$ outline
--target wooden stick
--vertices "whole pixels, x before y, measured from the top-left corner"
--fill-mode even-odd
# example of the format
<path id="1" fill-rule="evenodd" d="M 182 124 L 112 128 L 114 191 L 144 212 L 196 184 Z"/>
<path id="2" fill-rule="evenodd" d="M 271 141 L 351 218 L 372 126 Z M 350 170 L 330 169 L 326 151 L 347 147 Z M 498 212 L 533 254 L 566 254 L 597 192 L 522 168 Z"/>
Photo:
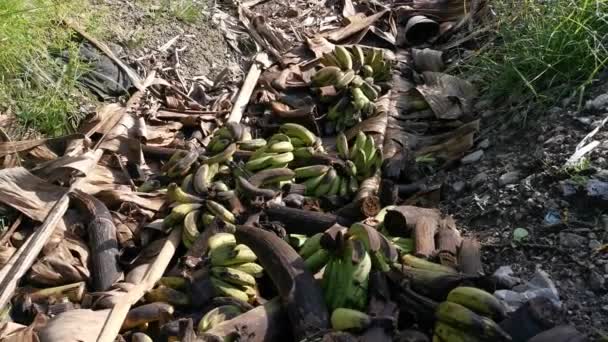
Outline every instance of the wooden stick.
<path id="1" fill-rule="evenodd" d="M 141 283 L 127 292 L 127 294 L 122 297 L 120 302 L 112 308 L 97 338 L 97 342 L 113 342 L 119 333 L 125 319 L 132 305 L 141 299 L 147 291 L 153 288 L 155 284 L 162 276 L 174 255 L 177 248 L 181 242 L 181 227 L 176 227 L 171 232 L 153 263 L 148 267 Z"/>
<path id="2" fill-rule="evenodd" d="M 19 226 L 21 223 L 23 219 L 24 214 L 20 214 L 17 218 L 13 223 L 9 229 L 5 232 L 4 233 L 0 239 L 0 246 L 4 245 L 10 238 L 15 231 Z"/>
<path id="3" fill-rule="evenodd" d="M 256 55 L 247 75 L 240 90 L 236 100 L 228 117 L 227 122 L 240 122 L 251 97 L 263 68 L 270 64 L 267 53 L 261 52 Z"/>

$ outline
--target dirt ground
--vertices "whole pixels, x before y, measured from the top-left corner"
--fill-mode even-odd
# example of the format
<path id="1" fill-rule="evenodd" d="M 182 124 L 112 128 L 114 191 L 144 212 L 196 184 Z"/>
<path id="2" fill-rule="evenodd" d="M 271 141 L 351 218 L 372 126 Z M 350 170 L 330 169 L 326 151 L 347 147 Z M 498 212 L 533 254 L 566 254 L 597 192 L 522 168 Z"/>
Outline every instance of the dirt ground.
<path id="1" fill-rule="evenodd" d="M 482 132 L 478 138 L 477 146 L 470 152 L 483 151 L 481 158 L 439 173 L 433 177 L 433 182 L 442 182 L 448 186 L 448 196 L 442 203 L 442 210 L 453 215 L 464 234 L 477 236 L 484 246 L 483 255 L 487 273 L 491 273 L 501 266 L 511 266 L 519 278 L 528 279 L 537 267 L 547 271 L 556 285 L 564 306 L 563 321 L 575 324 L 584 332 L 596 334 L 595 328 L 608 327 L 608 253 L 595 251 L 603 244 L 608 242 L 608 217 L 606 209 L 584 196 L 565 196 L 564 190 L 569 179 L 577 186 L 583 186 L 590 177 L 608 181 L 608 133 L 600 131 L 594 138 L 602 143 L 589 156 L 589 164 L 580 170 L 564 172 L 563 165 L 582 138 L 606 116 L 607 106 L 578 110 L 575 101 L 566 103 L 560 99 L 549 111 L 534 115 L 537 119 L 529 119 L 524 127 L 502 125 L 502 114 L 480 105 L 478 114 L 482 117 Z M 126 48 L 126 54 L 131 58 L 144 57 L 179 34 L 177 46 L 186 48 L 179 56 L 186 77 L 207 76 L 211 78 L 224 68 L 239 68 L 240 60 L 224 39 L 221 31 L 206 13 L 192 23 L 180 20 L 152 1 L 105 0 L 96 2 L 95 6 L 112 13 L 111 40 Z M 513 243 L 512 231 L 516 228 L 525 228 L 529 233 L 528 239 L 518 244 Z M 608 91 L 608 83 L 595 87 L 586 99 L 592 99 Z M 546 222 L 547 213 L 550 218 L 559 216 L 558 222 Z"/>

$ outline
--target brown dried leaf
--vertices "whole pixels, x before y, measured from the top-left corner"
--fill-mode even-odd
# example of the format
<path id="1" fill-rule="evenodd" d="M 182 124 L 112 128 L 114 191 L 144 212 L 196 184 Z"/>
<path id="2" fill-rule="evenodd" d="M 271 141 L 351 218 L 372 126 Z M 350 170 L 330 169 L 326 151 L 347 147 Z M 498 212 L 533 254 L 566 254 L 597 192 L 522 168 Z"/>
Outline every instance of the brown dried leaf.
<path id="1" fill-rule="evenodd" d="M 462 114 L 471 112 L 473 99 L 478 95 L 473 85 L 467 81 L 451 75 L 435 72 L 423 72 L 422 76 L 424 80 L 424 84 L 415 87 L 428 103 L 438 119 L 458 119 Z"/>
<path id="2" fill-rule="evenodd" d="M 34 220 L 42 222 L 55 203 L 68 189 L 53 185 L 39 178 L 32 174 L 23 167 L 0 170 L 0 202 L 12 207 Z"/>
<path id="3" fill-rule="evenodd" d="M 178 132 L 184 125 L 181 122 L 173 121 L 162 125 L 151 125 L 147 127 L 147 145 L 158 146 L 167 146 L 172 144 Z M 190 115 L 187 117 L 193 118 L 197 121 L 198 117 L 194 115 Z"/>
<path id="4" fill-rule="evenodd" d="M 348 17 L 354 16 L 356 13 L 356 11 L 353 5 L 352 0 L 344 0 L 342 14 L 345 18 Z"/>
<path id="5" fill-rule="evenodd" d="M 14 247 L 7 245 L 4 246 L 0 246 L 0 268 L 4 267 L 8 262 L 12 256 L 16 251 L 16 247 L 15 249 Z"/>
<path id="6" fill-rule="evenodd" d="M 41 328 L 38 333 L 41 342 L 92 342 L 96 341 L 110 312 L 108 309 L 104 310 L 95 311 L 87 309 L 77 309 L 64 312 L 52 318 L 45 327 Z"/>
<path id="7" fill-rule="evenodd" d="M 26 140 L 11 142 L 0 142 L 0 158 L 14 153 L 28 150 L 40 145 L 50 142 L 67 141 L 75 139 L 83 139 L 84 135 L 77 133 L 55 138 L 49 138 L 30 140 Z"/>
<path id="8" fill-rule="evenodd" d="M 79 132 L 89 137 L 94 133 L 107 134 L 116 124 L 119 121 L 126 109 L 126 108 L 117 103 L 113 103 L 104 106 L 97 110 L 94 116 L 84 122 L 79 129 Z"/>
<path id="9" fill-rule="evenodd" d="M 38 337 L 34 331 L 34 325 L 28 327 L 23 325 L 11 322 L 4 322 L 0 327 L 0 341 L 7 342 L 39 342 Z"/>
<path id="10" fill-rule="evenodd" d="M 387 124 L 387 113 L 381 113 L 381 114 L 367 119 L 359 123 L 351 128 L 344 133 L 349 140 L 355 137 L 359 131 L 367 133 L 376 133 L 382 136 L 384 136 Z"/>
<path id="11" fill-rule="evenodd" d="M 28 158 L 33 158 L 35 162 L 36 162 L 40 163 L 50 161 L 59 158 L 59 156 L 45 145 L 40 145 L 35 147 L 28 152 Z"/>
<path id="12" fill-rule="evenodd" d="M 155 211 L 159 211 L 165 201 L 165 194 L 157 193 L 141 193 L 129 191 L 115 190 L 105 190 L 97 193 L 96 197 L 102 201 L 110 208 L 116 208 L 125 202 L 131 202 L 145 209 Z"/>
<path id="13" fill-rule="evenodd" d="M 385 9 L 371 16 L 365 17 L 366 16 L 361 17 L 357 15 L 355 16 L 349 17 L 350 23 L 346 26 L 331 32 L 322 34 L 325 37 L 329 40 L 334 42 L 338 42 L 355 34 L 364 29 L 369 28 L 372 24 L 383 16 L 390 10 Z"/>
<path id="14" fill-rule="evenodd" d="M 101 165 L 96 165 L 89 173 L 85 181 L 80 188 L 80 190 L 88 194 L 93 195 L 105 190 L 131 191 L 128 179 L 124 172 Z"/>
<path id="15" fill-rule="evenodd" d="M 28 280 L 37 283 L 53 286 L 57 286 L 80 281 L 87 281 L 90 276 L 90 273 L 87 267 L 89 260 L 89 252 L 88 248 L 84 242 L 75 236 L 67 237 L 41 258 L 33 265 L 28 275 Z"/>
<path id="16" fill-rule="evenodd" d="M 67 179 L 74 171 L 78 171 L 78 177 L 86 176 L 86 172 L 91 169 L 96 162 L 96 157 L 94 151 L 89 151 L 85 153 L 77 156 L 64 156 L 38 165 L 32 169 L 33 173 L 42 178 L 50 180 L 50 181 L 60 179 Z"/>
<path id="17" fill-rule="evenodd" d="M 331 43 L 325 38 L 321 36 L 317 36 L 312 38 L 306 38 L 306 40 L 308 47 L 314 54 L 316 58 L 322 57 L 324 53 L 332 53 L 335 48 L 335 44 Z"/>

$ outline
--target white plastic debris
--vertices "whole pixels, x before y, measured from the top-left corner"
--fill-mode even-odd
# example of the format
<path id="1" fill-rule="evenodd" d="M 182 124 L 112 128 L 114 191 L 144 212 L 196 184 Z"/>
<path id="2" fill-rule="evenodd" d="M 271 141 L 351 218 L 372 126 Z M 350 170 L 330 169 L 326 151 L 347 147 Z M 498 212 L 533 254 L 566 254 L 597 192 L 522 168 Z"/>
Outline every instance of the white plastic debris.
<path id="1" fill-rule="evenodd" d="M 556 306 L 561 307 L 562 304 L 559 298 L 559 294 L 555 285 L 547 273 L 539 268 L 537 268 L 536 272 L 530 280 L 521 284 L 515 286 L 510 290 L 498 290 L 494 292 L 494 296 L 501 300 L 509 312 L 514 311 L 526 302 L 533 298 L 542 296 L 547 298 L 554 302 Z M 494 275 L 496 277 L 509 277 L 515 279 L 519 279 L 511 276 L 513 272 L 511 268 L 503 266 L 496 271 Z M 501 274 L 497 274 L 500 270 Z"/>

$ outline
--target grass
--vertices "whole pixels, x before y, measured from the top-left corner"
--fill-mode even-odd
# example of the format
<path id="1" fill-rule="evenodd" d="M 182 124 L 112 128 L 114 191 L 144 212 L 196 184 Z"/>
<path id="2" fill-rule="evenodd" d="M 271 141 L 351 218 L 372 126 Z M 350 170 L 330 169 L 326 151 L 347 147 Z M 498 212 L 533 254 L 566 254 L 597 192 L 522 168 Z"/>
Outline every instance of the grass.
<path id="1" fill-rule="evenodd" d="M 78 21 L 95 34 L 94 26 L 95 22 L 86 10 L 87 2 L 75 0 L 1 0 L 0 8 L 0 113 L 14 115 L 21 127 L 21 133 L 34 131 L 47 136 L 57 136 L 73 130 L 81 117 L 78 109 L 79 101 L 78 77 L 87 70 L 87 66 L 79 62 L 77 58 L 71 58 L 69 63 L 62 63 L 57 56 L 60 51 L 72 57 L 76 57 L 79 46 L 75 41 L 72 33 L 60 24 L 61 20 L 69 17 Z"/>
<path id="2" fill-rule="evenodd" d="M 495 103 L 506 103 L 510 105 L 519 105 L 527 103 L 534 103 L 534 108 L 541 108 L 555 103 L 560 97 L 576 95 L 581 99 L 586 89 L 606 67 L 608 63 L 608 0 L 509 0 L 492 2 L 497 15 L 494 41 L 479 52 L 466 67 L 468 73 L 473 73 L 480 80 L 485 96 Z"/>
<path id="3" fill-rule="evenodd" d="M 193 23 L 199 20 L 202 16 L 202 10 L 203 6 L 196 0 L 166 0 L 167 6 L 169 10 L 169 13 L 178 19 L 187 23 Z"/>

